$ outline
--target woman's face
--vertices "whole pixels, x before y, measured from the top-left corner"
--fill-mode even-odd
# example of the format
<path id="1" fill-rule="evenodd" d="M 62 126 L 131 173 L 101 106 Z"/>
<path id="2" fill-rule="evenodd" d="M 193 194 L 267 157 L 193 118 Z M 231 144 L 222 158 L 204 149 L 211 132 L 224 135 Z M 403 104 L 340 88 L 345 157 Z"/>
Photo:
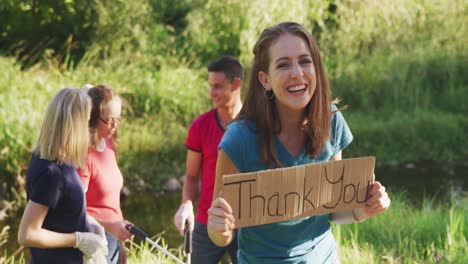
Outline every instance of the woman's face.
<path id="1" fill-rule="evenodd" d="M 99 139 L 104 138 L 110 138 L 115 134 L 121 118 L 121 100 L 114 98 L 103 105 L 101 115 L 98 121 L 97 130 Z"/>
<path id="2" fill-rule="evenodd" d="M 270 62 L 268 68 L 268 73 L 260 71 L 259 76 L 260 81 L 267 90 L 271 90 L 274 94 L 279 112 L 281 109 L 294 110 L 303 110 L 311 99 L 315 91 L 316 85 L 316 75 L 314 66 L 310 52 L 306 43 L 303 39 L 297 36 L 286 33 L 279 37 L 276 41 L 269 49 L 269 54 Z"/>

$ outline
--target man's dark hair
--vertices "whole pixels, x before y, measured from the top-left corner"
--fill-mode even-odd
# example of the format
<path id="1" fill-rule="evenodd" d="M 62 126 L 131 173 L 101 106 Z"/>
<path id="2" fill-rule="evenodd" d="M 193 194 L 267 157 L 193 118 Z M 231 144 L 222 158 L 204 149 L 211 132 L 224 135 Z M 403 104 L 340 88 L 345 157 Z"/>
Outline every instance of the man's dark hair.
<path id="1" fill-rule="evenodd" d="M 209 64 L 207 68 L 209 73 L 210 72 L 222 72 L 224 73 L 226 78 L 232 82 L 236 77 L 241 79 L 242 80 L 244 76 L 243 67 L 239 61 L 235 58 L 231 56 L 226 55 L 219 58 Z"/>

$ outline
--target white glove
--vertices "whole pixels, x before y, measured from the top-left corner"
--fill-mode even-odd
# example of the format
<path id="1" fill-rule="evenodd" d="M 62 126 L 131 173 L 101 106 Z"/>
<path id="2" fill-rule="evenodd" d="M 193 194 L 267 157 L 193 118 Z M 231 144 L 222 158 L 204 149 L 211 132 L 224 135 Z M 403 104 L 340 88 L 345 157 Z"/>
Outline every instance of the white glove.
<path id="1" fill-rule="evenodd" d="M 92 217 L 91 216 L 87 216 L 88 229 L 89 231 L 98 235 L 105 239 L 106 239 L 106 236 L 104 227 L 96 220 Z"/>
<path id="2" fill-rule="evenodd" d="M 101 249 L 100 249 L 91 256 L 90 257 L 84 256 L 84 264 L 107 264 L 107 260 L 106 255 L 108 254 L 104 254 L 103 250 Z"/>
<path id="3" fill-rule="evenodd" d="M 174 222 L 177 228 L 182 236 L 184 235 L 185 226 L 185 222 L 188 221 L 189 227 L 189 228 L 192 232 L 194 228 L 194 219 L 193 206 L 191 202 L 183 202 L 176 213 L 174 218 Z"/>
<path id="4" fill-rule="evenodd" d="M 75 232 L 75 239 L 76 241 L 75 248 L 77 248 L 83 253 L 85 257 L 90 257 L 94 255 L 98 250 L 102 251 L 104 255 L 107 255 L 108 251 L 107 246 L 107 240 L 99 235 L 89 232 Z"/>

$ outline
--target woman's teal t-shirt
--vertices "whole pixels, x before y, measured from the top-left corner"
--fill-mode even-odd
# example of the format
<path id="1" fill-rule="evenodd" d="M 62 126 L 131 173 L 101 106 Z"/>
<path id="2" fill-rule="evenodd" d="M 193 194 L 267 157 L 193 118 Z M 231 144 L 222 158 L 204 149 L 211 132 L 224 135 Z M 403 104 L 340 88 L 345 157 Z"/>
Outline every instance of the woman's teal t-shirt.
<path id="1" fill-rule="evenodd" d="M 250 227 L 240 228 L 238 234 L 239 244 L 238 259 L 239 263 L 334 263 L 338 261 L 335 242 L 331 232 L 328 214 L 320 215 L 287 221 Z M 258 149 L 256 127 L 252 121 L 240 120 L 232 123 L 228 126 L 219 146 L 231 159 L 241 173 L 252 172 L 269 169 L 267 165 L 260 162 Z M 334 112 L 331 123 L 331 138 L 327 141 L 323 151 L 317 159 L 313 159 L 303 151 L 298 157 L 293 157 L 281 143 L 276 136 L 275 140 L 275 146 L 279 160 L 286 167 L 327 161 L 344 148 L 352 141 L 353 137 L 349 128 L 340 112 Z"/>

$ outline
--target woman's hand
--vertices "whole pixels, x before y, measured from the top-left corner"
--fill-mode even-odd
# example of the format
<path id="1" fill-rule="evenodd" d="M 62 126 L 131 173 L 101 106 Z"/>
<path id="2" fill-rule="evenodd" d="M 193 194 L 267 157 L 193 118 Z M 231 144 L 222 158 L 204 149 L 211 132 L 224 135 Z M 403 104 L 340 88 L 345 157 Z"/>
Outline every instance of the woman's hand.
<path id="1" fill-rule="evenodd" d="M 110 223 L 108 226 L 108 231 L 114 235 L 117 239 L 123 242 L 131 238 L 132 234 L 126 229 L 126 226 L 131 223 L 125 220 L 121 220 L 123 221 L 118 221 Z"/>
<path id="2" fill-rule="evenodd" d="M 391 203 L 391 202 L 390 198 L 389 198 L 384 186 L 382 186 L 380 182 L 376 181 L 370 186 L 369 194 L 369 198 L 366 203 L 367 207 L 364 207 L 364 211 L 368 218 L 379 214 L 387 210 Z"/>
<path id="3" fill-rule="evenodd" d="M 208 223 L 207 227 L 209 236 L 214 243 L 219 246 L 224 246 L 228 245 L 231 241 L 233 237 L 233 232 L 235 225 L 235 220 L 233 214 L 232 208 L 226 200 L 222 198 L 216 198 L 212 203 L 212 204 L 208 211 Z"/>

